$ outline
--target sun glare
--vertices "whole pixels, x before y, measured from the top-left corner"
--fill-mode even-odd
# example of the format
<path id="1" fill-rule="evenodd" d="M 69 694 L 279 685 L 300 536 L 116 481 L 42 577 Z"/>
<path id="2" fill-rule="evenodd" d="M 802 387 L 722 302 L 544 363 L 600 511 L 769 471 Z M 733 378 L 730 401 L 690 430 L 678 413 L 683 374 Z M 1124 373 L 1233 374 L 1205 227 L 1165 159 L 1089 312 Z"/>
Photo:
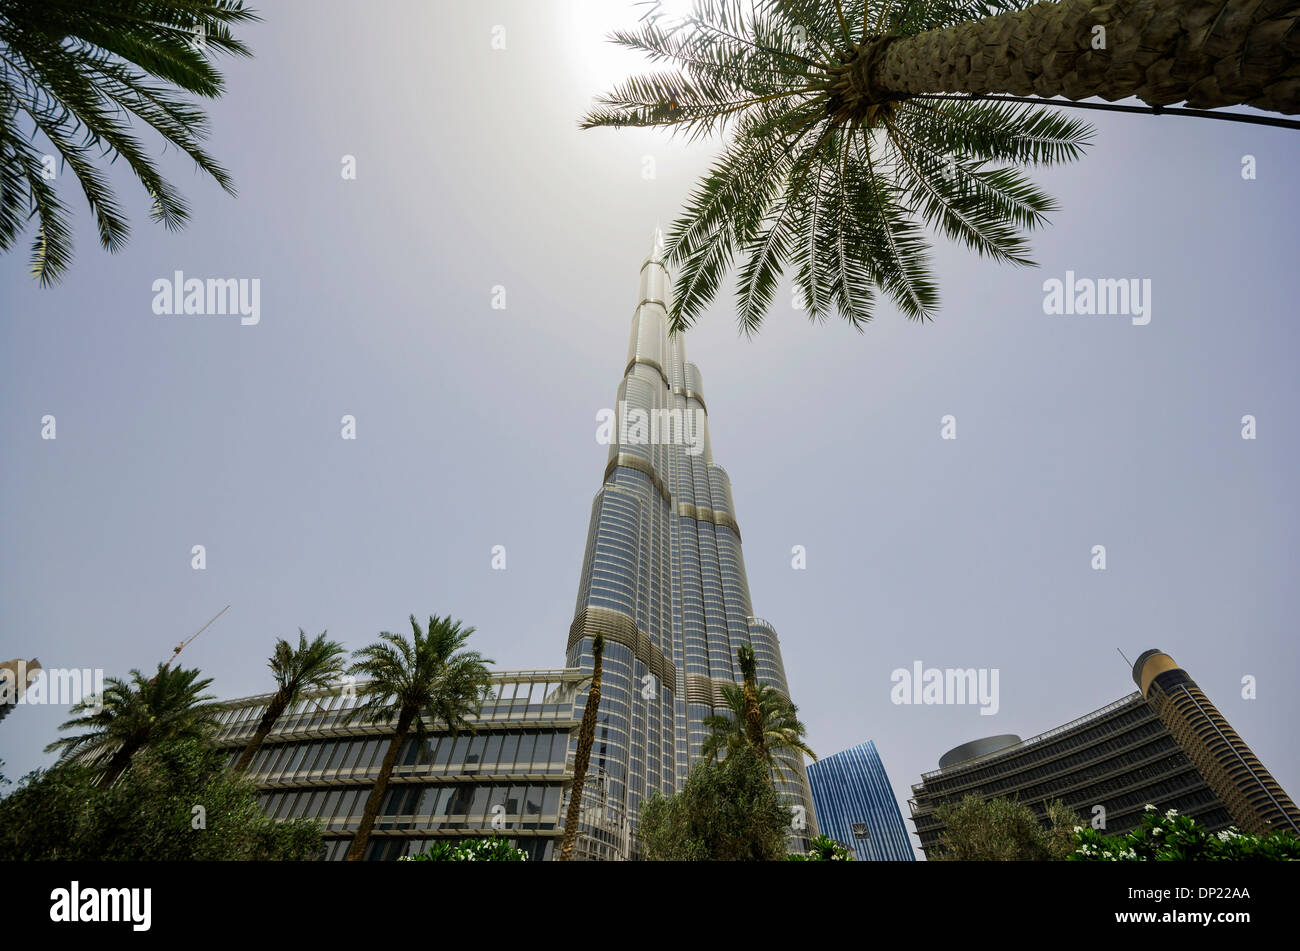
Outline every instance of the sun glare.
<path id="1" fill-rule="evenodd" d="M 614 29 L 634 29 L 644 18 L 655 17 L 669 22 L 691 13 L 693 0 L 580 0 L 569 0 L 575 51 L 573 62 L 583 79 L 604 91 L 611 85 L 637 73 L 654 69 L 646 58 L 608 42 L 608 36 Z"/>

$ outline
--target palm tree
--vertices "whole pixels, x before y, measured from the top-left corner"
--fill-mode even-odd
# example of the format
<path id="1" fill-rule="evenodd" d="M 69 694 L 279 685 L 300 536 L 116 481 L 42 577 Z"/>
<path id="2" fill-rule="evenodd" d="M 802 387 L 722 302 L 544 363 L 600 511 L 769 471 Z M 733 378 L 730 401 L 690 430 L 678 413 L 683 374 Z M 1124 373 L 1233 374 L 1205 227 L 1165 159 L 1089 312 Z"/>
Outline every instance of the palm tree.
<path id="1" fill-rule="evenodd" d="M 72 707 L 70 713 L 79 714 L 61 725 L 59 730 L 80 729 L 87 731 L 77 735 L 60 738 L 46 747 L 46 752 L 62 751 L 65 758 L 78 758 L 90 765 L 107 764 L 99 782 L 105 788 L 111 786 L 129 766 L 133 756 L 142 749 L 176 739 L 207 739 L 214 729 L 218 707 L 210 702 L 213 698 L 202 693 L 212 682 L 211 678 L 199 679 L 200 670 L 173 668 L 160 663 L 157 673 L 147 681 L 139 670 L 130 671 L 130 682 L 108 677 L 102 695 L 84 699 Z"/>
<path id="2" fill-rule="evenodd" d="M 746 734 L 750 743 L 761 755 L 765 755 L 764 726 L 763 717 L 758 698 L 758 687 L 756 671 L 756 660 L 752 645 L 742 644 L 737 651 L 738 662 L 743 675 L 743 691 Z"/>
<path id="3" fill-rule="evenodd" d="M 341 644 L 327 640 L 325 631 L 309 643 L 302 628 L 296 650 L 285 638 L 278 639 L 268 664 L 275 678 L 278 688 L 267 707 L 251 740 L 246 747 L 234 767 L 236 773 L 244 772 L 276 722 L 286 709 L 298 699 L 305 690 L 328 687 L 343 671 L 342 655 L 346 652 Z"/>
<path id="4" fill-rule="evenodd" d="M 223 92 L 223 80 L 210 58 L 219 52 L 248 56 L 250 51 L 229 32 L 232 24 L 259 19 L 236 0 L 0 0 L 0 221 L 0 250 L 11 250 L 33 215 L 39 222 L 31 253 L 31 270 L 44 287 L 58 279 L 72 261 L 72 233 L 67 208 L 54 189 L 55 166 L 45 153 L 59 156 L 76 177 L 94 215 L 101 245 L 111 252 L 125 246 L 129 225 L 98 162 L 122 158 L 152 198 L 152 218 L 174 231 L 188 219 L 187 203 L 162 176 L 131 128 L 134 116 L 190 157 L 228 193 L 235 193 L 231 177 L 200 146 L 208 132 L 206 115 L 185 94 L 214 99 Z"/>
<path id="5" fill-rule="evenodd" d="M 1192 106 L 1248 105 L 1285 113 L 1300 112 L 1300 66 L 1292 44 L 1299 0 L 1252 8 L 1234 0 L 1142 0 L 1099 7 L 1091 0 L 1033 3 L 1029 0 L 696 0 L 694 14 L 674 24 L 657 17 L 611 36 L 612 41 L 676 68 L 627 80 L 602 97 L 580 126 L 666 126 L 693 139 L 732 127 L 731 139 L 711 172 L 699 183 L 666 242 L 669 262 L 680 267 L 670 314 L 674 332 L 690 326 L 713 297 L 734 256 L 743 255 L 736 282 L 739 327 L 746 333 L 757 332 L 787 263 L 810 317 L 822 320 L 834 309 L 860 331 L 872 317 L 878 288 L 910 319 L 929 320 L 939 307 L 923 224 L 997 261 L 1032 266 L 1025 232 L 1044 223 L 1055 202 L 1017 169 L 1076 160 L 1093 135 L 1090 127 L 1039 105 L 951 98 L 952 93 L 1141 99 L 1157 106 L 1186 100 Z"/>
<path id="6" fill-rule="evenodd" d="M 463 648 L 475 629 L 448 618 L 430 617 L 426 631 L 422 631 L 414 615 L 410 615 L 412 638 L 382 631 L 379 641 L 357 651 L 348 672 L 368 678 L 358 691 L 359 705 L 350 712 L 349 720 L 363 719 L 371 723 L 392 723 L 395 719 L 395 729 L 346 858 L 349 862 L 362 860 L 397 757 L 409 734 L 414 732 L 417 743 L 422 743 L 426 733 L 424 718 L 443 724 L 454 737 L 463 729 L 474 730 L 467 718 L 477 715 L 492 681 L 486 665 L 494 662 Z"/>
<path id="7" fill-rule="evenodd" d="M 701 756 L 708 761 L 715 761 L 719 754 L 729 754 L 740 749 L 754 749 L 779 775 L 797 780 L 799 773 L 798 755 L 802 754 L 813 760 L 818 758 L 805 741 L 806 727 L 797 717 L 797 707 L 768 684 L 758 683 L 754 692 L 761 720 L 761 742 L 756 742 L 751 736 L 747 712 L 746 690 L 743 685 L 723 684 L 721 688 L 727 712 L 715 713 L 704 720 L 703 725 L 709 732 L 701 746 Z"/>
<path id="8" fill-rule="evenodd" d="M 579 829 L 582 792 L 593 746 L 597 715 L 601 694 L 604 640 L 603 635 L 598 633 L 593 640 L 592 646 L 593 666 L 592 680 L 584 709 L 575 756 L 574 772 L 559 860 L 564 861 L 571 860 Z"/>

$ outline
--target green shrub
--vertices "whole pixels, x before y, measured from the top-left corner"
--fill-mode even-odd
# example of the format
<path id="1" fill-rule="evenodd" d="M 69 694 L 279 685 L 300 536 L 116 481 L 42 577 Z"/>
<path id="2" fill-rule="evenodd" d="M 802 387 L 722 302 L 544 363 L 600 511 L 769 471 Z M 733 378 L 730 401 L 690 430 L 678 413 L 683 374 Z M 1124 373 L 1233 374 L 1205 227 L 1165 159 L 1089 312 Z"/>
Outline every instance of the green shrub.
<path id="1" fill-rule="evenodd" d="M 424 852 L 399 858 L 399 861 L 526 861 L 526 853 L 510 844 L 508 840 L 495 836 L 487 838 L 473 839 L 457 842 L 447 841 L 434 843 Z"/>
<path id="2" fill-rule="evenodd" d="M 809 850 L 806 854 L 796 853 L 791 853 L 786 856 L 787 860 L 794 861 L 854 861 L 855 857 L 853 851 L 825 835 L 820 835 L 811 840 Z"/>
<path id="3" fill-rule="evenodd" d="M 1073 861 L 1283 861 L 1300 859 L 1300 837 L 1280 830 L 1261 835 L 1238 832 L 1234 827 L 1212 834 L 1200 823 L 1171 809 L 1162 814 L 1149 803 L 1140 824 L 1128 833 L 1107 836 L 1089 827 L 1076 826 L 1074 830 L 1075 851 L 1067 857 Z"/>

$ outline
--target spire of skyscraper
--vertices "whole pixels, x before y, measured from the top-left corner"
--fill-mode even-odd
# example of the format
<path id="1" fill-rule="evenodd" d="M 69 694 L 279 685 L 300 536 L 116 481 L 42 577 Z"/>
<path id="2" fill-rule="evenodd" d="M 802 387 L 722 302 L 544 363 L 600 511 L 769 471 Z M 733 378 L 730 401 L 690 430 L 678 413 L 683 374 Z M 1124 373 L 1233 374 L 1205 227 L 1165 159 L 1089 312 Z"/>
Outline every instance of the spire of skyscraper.
<path id="1" fill-rule="evenodd" d="M 728 712 L 720 687 L 741 681 L 735 652 L 744 643 L 754 647 L 759 680 L 789 697 L 776 631 L 753 613 L 729 477 L 713 460 L 701 374 L 685 357 L 683 335 L 667 335 L 671 288 L 661 230 L 656 226 L 651 253 L 642 266 L 626 364 L 615 402 L 615 423 L 602 485 L 594 500 L 575 613 L 568 640 L 568 666 L 591 670 L 591 641 L 597 633 L 605 635 L 604 677 L 593 768 L 603 777 L 602 798 L 611 819 L 635 829 L 643 800 L 655 791 L 669 796 L 680 789 L 708 734 L 703 722 L 715 712 Z M 801 761 L 797 776 L 777 779 L 777 789 L 792 806 L 793 827 L 798 839 L 815 834 L 812 803 Z"/>
<path id="2" fill-rule="evenodd" d="M 656 223 L 653 235 L 652 247 L 648 261 L 656 263 L 662 263 L 664 255 L 664 240 L 662 232 L 658 222 Z"/>

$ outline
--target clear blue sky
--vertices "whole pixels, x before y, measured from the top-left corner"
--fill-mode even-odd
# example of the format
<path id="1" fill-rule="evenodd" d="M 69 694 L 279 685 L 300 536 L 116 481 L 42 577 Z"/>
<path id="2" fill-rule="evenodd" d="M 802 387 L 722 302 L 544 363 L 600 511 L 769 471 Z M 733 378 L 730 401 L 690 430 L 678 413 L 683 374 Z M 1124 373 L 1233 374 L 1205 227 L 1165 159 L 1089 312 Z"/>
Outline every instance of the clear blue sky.
<path id="1" fill-rule="evenodd" d="M 150 669 L 227 602 L 232 608 L 182 655 L 210 675 L 223 699 L 269 689 L 265 660 L 276 637 L 325 629 L 353 649 L 417 616 L 451 613 L 478 628 L 477 645 L 503 669 L 562 665 L 590 511 L 607 453 L 595 440 L 596 412 L 614 404 L 643 259 L 656 221 L 668 224 L 719 144 L 684 145 L 657 131 L 578 131 L 576 121 L 602 86 L 640 64 L 600 45 L 605 28 L 634 21 L 640 8 L 551 2 L 313 4 L 311 13 L 267 4 L 265 22 L 243 30 L 256 58 L 226 63 L 229 93 L 212 107 L 212 149 L 233 172 L 241 194 L 233 200 L 171 153 L 165 160 L 195 212 L 183 234 L 152 225 L 139 187 L 120 179 L 135 231 L 123 254 L 102 253 L 82 209 L 74 270 L 58 288 L 43 291 L 27 277 L 25 251 L 0 257 L 0 658 L 38 656 L 46 666 Z M 1290 793 L 1300 794 L 1296 562 L 1298 455 L 1296 279 L 1300 134 L 1175 117 L 1090 116 L 1099 134 L 1084 161 L 1038 175 L 1062 206 L 1033 242 L 1039 269 L 997 267 L 938 239 L 935 260 L 945 304 L 934 324 L 912 325 L 887 306 L 861 336 L 840 322 L 815 327 L 791 308 L 787 286 L 758 338 L 737 337 L 730 296 L 720 298 L 686 341 L 704 377 L 715 458 L 731 475 L 756 613 L 774 622 L 813 749 L 828 754 L 874 738 L 905 813 L 910 786 L 950 748 L 980 735 L 1041 733 L 1135 689 L 1117 650 L 1165 649 L 1189 671 Z M 261 322 L 153 315 L 151 282 L 179 270 L 190 276 L 260 278 Z M 1152 280 L 1152 322 L 1044 315 L 1042 282 L 1066 274 Z M 889 672 L 919 660 L 927 666 L 999 668 L 1001 695 L 996 717 L 969 706 L 894 706 Z M 41 765 L 66 709 L 21 708 L 0 724 L 0 756 L 11 779 Z M 1240 439 L 1242 415 L 1258 417 L 1258 440 Z M 56 415 L 58 440 L 40 439 L 42 415 Z M 938 438 L 943 415 L 957 417 L 958 439 Z M 1107 546 L 1107 571 L 1090 569 L 1093 545 Z M 491 570 L 491 546 L 506 545 L 507 570 Z M 340 439 L 342 415 L 356 416 L 358 439 Z M 207 570 L 190 569 L 193 545 L 206 545 Z M 806 546 L 807 570 L 791 569 L 791 546 Z M 357 180 L 340 178 L 342 156 L 357 157 Z M 1256 156 L 1258 179 L 1240 177 L 1244 154 Z M 1245 675 L 1258 678 L 1258 699 L 1240 698 Z M 505 286 L 507 309 L 491 309 L 493 286 Z M 491 48 L 495 25 L 505 27 L 506 50 Z"/>

